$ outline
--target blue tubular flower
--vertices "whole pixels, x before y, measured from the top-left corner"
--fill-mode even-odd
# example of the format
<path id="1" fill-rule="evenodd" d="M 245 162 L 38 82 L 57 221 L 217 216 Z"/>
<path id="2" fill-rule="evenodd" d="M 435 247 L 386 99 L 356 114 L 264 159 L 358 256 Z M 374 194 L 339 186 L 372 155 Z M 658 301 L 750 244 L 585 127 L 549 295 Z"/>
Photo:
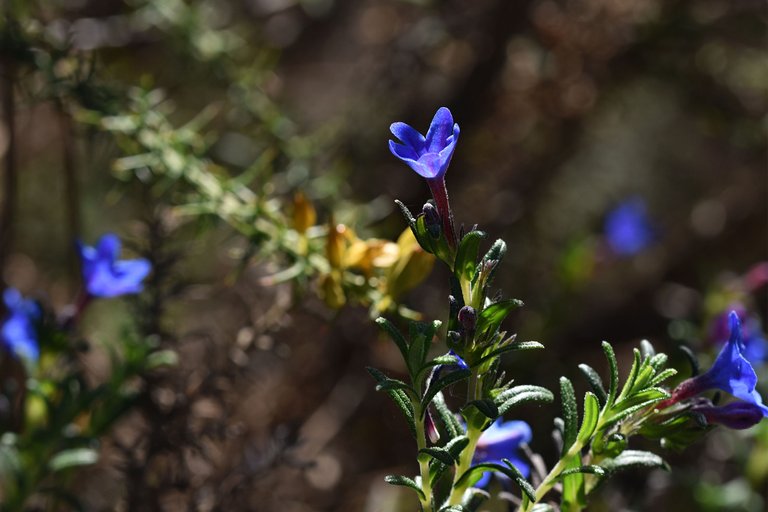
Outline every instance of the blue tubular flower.
<path id="1" fill-rule="evenodd" d="M 655 231 L 648 217 L 645 202 L 640 198 L 632 198 L 621 203 L 607 214 L 604 225 L 604 231 L 607 242 L 614 253 L 623 256 L 630 256 L 638 253 L 650 245 L 655 237 Z"/>
<path id="2" fill-rule="evenodd" d="M 34 301 L 24 299 L 18 290 L 9 287 L 3 294 L 3 299 L 9 313 L 0 330 L 0 336 L 3 345 L 12 355 L 35 361 L 39 358 L 36 323 L 41 314 L 39 307 Z"/>
<path id="3" fill-rule="evenodd" d="M 530 426 L 525 421 L 511 421 L 503 422 L 499 418 L 480 436 L 473 459 L 473 463 L 493 462 L 503 465 L 502 459 L 509 459 L 526 479 L 530 473 L 530 465 L 518 454 L 520 445 L 529 443 L 532 438 L 532 432 Z M 487 486 L 491 477 L 491 472 L 485 472 L 478 482 L 473 486 L 482 488 Z"/>
<path id="4" fill-rule="evenodd" d="M 764 416 L 768 416 L 768 408 L 763 404 L 762 399 L 756 389 L 757 376 L 749 361 L 743 356 L 744 346 L 741 339 L 741 332 L 738 314 L 733 310 L 729 315 L 730 327 L 730 338 L 718 355 L 713 365 L 707 372 L 683 382 L 673 391 L 672 397 L 660 405 L 660 408 L 694 396 L 711 389 L 718 389 L 726 392 L 759 408 Z"/>
<path id="5" fill-rule="evenodd" d="M 768 341 L 762 331 L 759 318 L 755 314 L 750 314 L 744 306 L 740 304 L 734 304 L 731 309 L 737 313 L 741 326 L 742 353 L 747 360 L 752 364 L 763 363 L 768 360 Z M 729 337 L 729 313 L 725 312 L 715 317 L 710 333 L 711 339 L 718 344 L 721 343 Z"/>
<path id="6" fill-rule="evenodd" d="M 390 127 L 391 131 L 402 143 L 389 140 L 390 151 L 398 158 L 404 162 L 418 174 L 426 179 L 432 193 L 437 210 L 441 218 L 445 235 L 451 248 L 456 246 L 456 238 L 452 213 L 450 209 L 444 177 L 453 155 L 460 132 L 458 124 L 454 122 L 451 112 L 446 107 L 440 107 L 436 113 L 425 137 L 410 125 L 400 122 L 393 123 Z"/>
<path id="7" fill-rule="evenodd" d="M 400 144 L 390 140 L 389 146 L 392 153 L 408 165 L 421 176 L 429 180 L 442 179 L 446 172 L 454 151 L 460 132 L 458 124 L 454 123 L 451 112 L 446 107 L 441 107 L 436 113 L 425 137 L 410 125 L 400 122 L 393 123 L 390 128 L 391 132 L 404 143 Z"/>
<path id="8" fill-rule="evenodd" d="M 87 293 L 93 297 L 114 297 L 126 294 L 139 293 L 143 288 L 142 281 L 152 269 L 148 260 L 144 259 L 124 260 L 117 260 L 121 245 L 119 238 L 113 234 L 106 234 L 100 239 L 95 247 L 86 246 L 78 242 L 78 247 L 81 257 L 84 282 Z"/>

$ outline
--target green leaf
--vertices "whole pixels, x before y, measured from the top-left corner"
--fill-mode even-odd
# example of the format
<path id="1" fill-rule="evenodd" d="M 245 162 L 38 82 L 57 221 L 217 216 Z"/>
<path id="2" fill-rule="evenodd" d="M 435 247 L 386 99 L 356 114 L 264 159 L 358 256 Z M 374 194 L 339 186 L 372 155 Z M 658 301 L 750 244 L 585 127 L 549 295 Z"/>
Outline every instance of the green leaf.
<path id="1" fill-rule="evenodd" d="M 438 392 L 451 385 L 467 378 L 471 375 L 471 371 L 469 370 L 460 369 L 451 371 L 436 381 L 431 382 L 421 402 L 422 414 L 425 414 L 428 406 L 434 397 Z"/>
<path id="2" fill-rule="evenodd" d="M 474 276 L 476 266 L 476 262 L 480 243 L 486 235 L 483 231 L 474 230 L 464 235 L 459 244 L 454 265 L 454 275 L 460 280 L 471 281 Z"/>
<path id="3" fill-rule="evenodd" d="M 472 407 L 476 409 L 486 417 L 493 421 L 499 416 L 499 410 L 494 401 L 487 399 L 478 400 L 470 401 L 467 405 L 462 408 L 463 415 L 467 408 Z"/>
<path id="4" fill-rule="evenodd" d="M 656 386 L 669 378 L 673 377 L 677 374 L 677 370 L 673 368 L 668 368 L 658 373 L 649 383 L 649 386 Z"/>
<path id="5" fill-rule="evenodd" d="M 535 490 L 532 486 L 522 475 L 512 463 L 507 459 L 502 459 L 504 465 L 489 462 L 477 464 L 473 466 L 460 476 L 455 483 L 454 487 L 460 486 L 464 485 L 467 481 L 476 481 L 484 473 L 488 471 L 494 471 L 503 473 L 513 481 L 516 482 L 523 492 L 531 501 L 535 501 Z"/>
<path id="6" fill-rule="evenodd" d="M 386 380 L 379 382 L 376 387 L 376 391 L 398 390 L 402 390 L 414 397 L 418 396 L 411 386 L 404 382 L 396 379 L 386 378 Z"/>
<path id="7" fill-rule="evenodd" d="M 633 363 L 624 385 L 617 399 L 619 401 L 626 397 L 634 387 L 642 363 L 640 351 L 636 348 L 633 351 Z"/>
<path id="8" fill-rule="evenodd" d="M 577 467 L 568 469 L 563 471 L 557 478 L 560 479 L 566 476 L 578 473 L 587 474 L 594 474 L 599 476 L 603 476 L 607 474 L 606 470 L 602 467 L 597 465 L 584 465 Z"/>
<path id="9" fill-rule="evenodd" d="M 449 505 L 440 509 L 439 512 L 468 512 L 465 508 L 460 505 Z"/>
<path id="10" fill-rule="evenodd" d="M 504 353 L 512 351 L 519 351 L 541 349 L 546 348 L 541 343 L 534 341 L 529 341 L 525 342 L 517 342 L 504 345 L 490 352 L 479 359 L 477 361 L 473 366 L 476 366 L 481 364 L 488 360 L 501 355 Z"/>
<path id="11" fill-rule="evenodd" d="M 437 330 L 441 324 L 438 320 L 431 323 L 413 321 L 409 323 L 409 333 L 410 343 L 408 351 L 408 356 L 406 361 L 411 375 L 415 376 L 426 361 L 426 358 L 431 347 L 433 338 Z M 415 382 L 414 384 L 418 388 L 419 384 Z"/>
<path id="12" fill-rule="evenodd" d="M 385 481 L 390 484 L 393 485 L 409 487 L 410 488 L 417 492 L 421 500 L 425 499 L 424 493 L 418 485 L 414 480 L 408 477 L 401 475 L 385 475 Z"/>
<path id="13" fill-rule="evenodd" d="M 515 299 L 508 299 L 491 304 L 479 313 L 476 328 L 476 332 L 480 335 L 486 332 L 492 334 L 496 332 L 503 321 L 511 311 L 524 305 L 522 301 Z"/>
<path id="14" fill-rule="evenodd" d="M 499 415 L 503 415 L 511 408 L 522 403 L 535 402 L 550 403 L 554 401 L 554 394 L 549 390 L 540 386 L 526 385 L 516 386 L 499 394 L 495 400 L 499 411 Z"/>
<path id="15" fill-rule="evenodd" d="M 389 395 L 404 415 L 408 424 L 410 430 L 413 436 L 416 437 L 415 414 L 410 400 L 404 391 L 397 389 L 386 389 L 383 391 Z M 366 367 L 367 371 L 380 383 L 389 379 L 383 373 L 376 369 L 371 367 Z"/>
<path id="16" fill-rule="evenodd" d="M 540 503 L 535 505 L 532 509 L 532 512 L 557 512 L 555 508 L 550 505 L 542 503 Z"/>
<path id="17" fill-rule="evenodd" d="M 418 456 L 419 460 L 425 461 L 429 458 L 432 458 L 444 464 L 449 465 L 453 465 L 456 461 L 449 451 L 443 448 L 437 447 L 429 447 L 427 448 L 423 448 L 418 451 Z"/>
<path id="18" fill-rule="evenodd" d="M 389 321 L 383 317 L 378 317 L 375 322 L 382 330 L 386 332 L 398 348 L 405 362 L 408 362 L 408 343 L 397 328 Z"/>
<path id="19" fill-rule="evenodd" d="M 98 452 L 90 448 L 74 448 L 59 452 L 48 461 L 48 466 L 51 471 L 55 472 L 70 468 L 93 464 L 98 461 Z"/>
<path id="20" fill-rule="evenodd" d="M 601 404 L 605 404 L 607 400 L 607 394 L 603 386 L 602 380 L 598 373 L 590 366 L 586 364 L 581 364 L 578 366 L 588 381 L 593 391 Z"/>
<path id="21" fill-rule="evenodd" d="M 602 347 L 609 364 L 610 374 L 610 382 L 608 394 L 605 406 L 603 407 L 608 408 L 612 406 L 615 400 L 618 389 L 619 380 L 618 365 L 613 348 L 607 341 L 602 341 Z"/>
<path id="22" fill-rule="evenodd" d="M 584 401 L 584 410 L 581 427 L 580 428 L 577 436 L 577 440 L 582 446 L 586 445 L 593 434 L 597 426 L 600 414 L 600 406 L 597 398 L 592 392 L 587 392 Z"/>
<path id="23" fill-rule="evenodd" d="M 561 396 L 563 411 L 564 430 L 563 435 L 563 450 L 562 454 L 565 455 L 577 439 L 578 419 L 577 405 L 574 390 L 572 384 L 569 379 L 561 376 L 560 380 Z"/>
<path id="24" fill-rule="evenodd" d="M 617 403 L 606 415 L 604 421 L 605 426 L 608 426 L 624 419 L 642 409 L 649 407 L 654 404 L 670 397 L 668 392 L 662 388 L 654 387 L 656 388 L 649 388 L 632 396 L 627 399 Z"/>
<path id="25" fill-rule="evenodd" d="M 172 350 L 160 350 L 150 353 L 146 359 L 146 369 L 155 369 L 161 367 L 175 367 L 178 363 L 178 354 Z"/>
<path id="26" fill-rule="evenodd" d="M 460 435 L 447 443 L 443 448 L 449 453 L 453 460 L 458 460 L 463 450 L 467 447 L 469 440 L 466 435 Z M 435 459 L 431 465 L 430 463 L 430 485 L 434 486 L 448 468 L 453 466 L 453 462 L 446 464 Z"/>
<path id="27" fill-rule="evenodd" d="M 640 343 L 640 347 L 641 355 L 643 359 L 649 359 L 653 358 L 656 354 L 655 350 L 653 346 L 647 339 L 643 339 Z"/>
<path id="28" fill-rule="evenodd" d="M 626 450 L 614 458 L 603 462 L 603 467 L 610 472 L 634 468 L 661 468 L 669 470 L 667 463 L 659 456 L 651 452 L 635 450 Z"/>
<path id="29" fill-rule="evenodd" d="M 441 421 L 451 439 L 454 439 L 463 434 L 463 429 L 459 421 L 456 417 L 450 410 L 445 402 L 443 394 L 439 392 L 434 395 L 432 403 L 435 407 L 438 417 Z"/>

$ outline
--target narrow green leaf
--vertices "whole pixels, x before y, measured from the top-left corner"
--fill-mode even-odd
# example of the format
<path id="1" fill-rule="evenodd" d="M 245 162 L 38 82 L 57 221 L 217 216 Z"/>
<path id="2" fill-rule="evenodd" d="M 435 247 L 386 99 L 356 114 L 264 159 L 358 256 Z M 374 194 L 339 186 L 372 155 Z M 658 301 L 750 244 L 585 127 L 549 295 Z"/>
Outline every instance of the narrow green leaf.
<path id="1" fill-rule="evenodd" d="M 649 388 L 628 398 L 618 403 L 605 415 L 604 424 L 608 426 L 623 420 L 629 416 L 640 410 L 651 406 L 656 403 L 668 398 L 670 396 L 668 392 L 662 388 L 654 387 L 656 388 Z"/>
<path id="2" fill-rule="evenodd" d="M 403 359 L 407 364 L 408 358 L 408 344 L 406 340 L 396 327 L 384 317 L 379 317 L 374 321 L 381 329 L 385 331 L 396 345 L 401 353 Z"/>
<path id="3" fill-rule="evenodd" d="M 561 376 L 560 380 L 561 396 L 563 411 L 564 431 L 562 456 L 566 454 L 572 445 L 576 442 L 578 430 L 578 417 L 577 404 L 573 387 L 569 379 Z"/>
<path id="4" fill-rule="evenodd" d="M 499 411 L 499 415 L 503 415 L 511 408 L 517 405 L 525 403 L 534 402 L 550 403 L 554 401 L 554 394 L 549 390 L 540 386 L 526 385 L 520 385 L 512 388 L 503 392 L 497 396 L 495 400 Z"/>
<path id="5" fill-rule="evenodd" d="M 607 394 L 603 386 L 602 380 L 599 374 L 590 366 L 586 364 L 580 364 L 578 367 L 583 373 L 601 404 L 605 404 L 607 400 Z"/>
<path id="6" fill-rule="evenodd" d="M 599 476 L 603 476 L 607 474 L 606 470 L 602 467 L 597 465 L 585 465 L 577 467 L 568 469 L 559 474 L 557 479 L 561 479 L 562 477 L 577 473 L 588 474 L 594 474 Z"/>
<path id="7" fill-rule="evenodd" d="M 467 512 L 467 511 L 463 506 L 459 505 L 449 505 L 440 509 L 439 512 Z"/>
<path id="8" fill-rule="evenodd" d="M 642 363 L 640 351 L 636 348 L 633 351 L 633 363 L 624 385 L 617 399 L 619 401 L 626 397 L 634 387 L 636 379 Z"/>
<path id="9" fill-rule="evenodd" d="M 413 407 L 409 398 L 404 391 L 397 389 L 385 389 L 384 392 L 388 394 L 405 416 L 410 430 L 413 436 L 416 437 L 415 414 Z M 367 371 L 380 383 L 389 379 L 383 373 L 376 369 L 371 367 L 366 367 Z"/>
<path id="10" fill-rule="evenodd" d="M 474 465 L 459 477 L 454 486 L 461 486 L 468 481 L 474 481 L 480 477 L 482 473 L 489 471 L 501 472 L 518 484 L 523 492 L 531 501 L 535 501 L 535 489 L 527 481 L 512 463 L 506 459 L 502 459 L 503 465 L 496 463 L 482 463 Z"/>
<path id="11" fill-rule="evenodd" d="M 542 503 L 540 503 L 535 505 L 532 509 L 532 512 L 557 512 L 555 508 L 550 505 Z"/>
<path id="12" fill-rule="evenodd" d="M 491 400 L 487 399 L 479 400 L 470 401 L 466 406 L 462 408 L 462 414 L 468 407 L 473 407 L 481 413 L 488 418 L 493 421 L 499 416 L 499 412 L 498 408 L 495 403 Z"/>
<path id="13" fill-rule="evenodd" d="M 588 392 L 585 394 L 584 405 L 584 411 L 581 426 L 577 436 L 577 440 L 582 446 L 587 444 L 594 432 L 597 426 L 600 413 L 600 406 L 597 398 L 592 392 Z"/>
<path id="14" fill-rule="evenodd" d="M 457 251 L 454 267 L 454 275 L 460 280 L 471 281 L 474 276 L 479 247 L 482 240 L 486 235 L 483 231 L 474 230 L 464 235 L 459 244 Z"/>
<path id="15" fill-rule="evenodd" d="M 569 474 L 562 478 L 562 483 L 563 487 L 562 494 L 562 510 L 583 510 L 585 503 L 584 474 L 577 471 L 570 471 L 581 467 L 581 455 L 578 453 L 572 456 L 567 460 L 565 472 L 569 472 Z"/>
<path id="16" fill-rule="evenodd" d="M 90 448 L 74 448 L 59 452 L 48 461 L 48 466 L 51 471 L 55 472 L 70 468 L 93 464 L 97 462 L 98 458 L 98 452 Z"/>
<path id="17" fill-rule="evenodd" d="M 460 435 L 447 443 L 443 448 L 449 453 L 453 460 L 458 460 L 462 451 L 468 446 L 469 441 L 466 435 Z M 448 468 L 453 466 L 453 461 L 449 464 L 442 463 L 438 460 L 434 460 L 430 465 L 430 483 L 433 487 L 437 481 L 438 481 Z"/>
<path id="18" fill-rule="evenodd" d="M 653 346 L 647 339 L 642 339 L 640 345 L 641 355 L 643 359 L 649 359 L 653 358 L 656 354 L 655 350 Z"/>
<path id="19" fill-rule="evenodd" d="M 516 309 L 523 306 L 523 302 L 516 299 L 507 299 L 492 304 L 485 308 L 479 313 L 476 328 L 476 332 L 480 335 L 487 331 L 490 334 L 495 333 L 499 326 L 512 310 Z"/>
<path id="20" fill-rule="evenodd" d="M 409 334 L 410 342 L 406 361 L 411 374 L 415 376 L 426 361 L 426 358 L 431 347 L 433 338 L 441 323 L 438 320 L 431 323 L 412 321 L 409 324 Z M 419 383 L 413 383 L 418 387 Z"/>
<path id="21" fill-rule="evenodd" d="M 426 460 L 425 458 L 432 458 L 444 464 L 449 465 L 453 465 L 455 462 L 454 457 L 448 451 L 443 448 L 437 447 L 430 447 L 426 448 L 419 449 L 418 456 L 419 460 Z"/>
<path id="22" fill-rule="evenodd" d="M 451 439 L 454 439 L 463 434 L 463 429 L 459 421 L 456 417 L 450 410 L 445 402 L 444 396 L 441 392 L 437 392 L 433 398 L 432 403 L 435 407 L 438 417 L 442 423 Z"/>
<path id="23" fill-rule="evenodd" d="M 472 374 L 470 370 L 459 369 L 461 370 L 454 370 L 446 374 L 436 381 L 431 382 L 427 391 L 422 399 L 421 406 L 423 413 L 426 413 L 428 406 L 434 397 L 438 392 L 451 385 L 467 378 Z"/>
<path id="24" fill-rule="evenodd" d="M 649 386 L 657 386 L 664 381 L 672 377 L 677 374 L 677 370 L 673 368 L 667 368 L 659 373 L 649 382 Z"/>
<path id="25" fill-rule="evenodd" d="M 546 347 L 540 343 L 535 341 L 529 341 L 525 342 L 517 342 L 508 344 L 493 350 L 476 361 L 475 365 L 479 365 L 490 359 L 511 351 L 518 351 L 542 349 Z"/>
<path id="26" fill-rule="evenodd" d="M 416 491 L 420 498 L 420 499 L 424 500 L 425 498 L 424 494 L 422 490 L 414 480 L 408 477 L 401 475 L 388 475 L 384 477 L 386 482 L 392 485 L 403 486 L 408 487 Z"/>
<path id="27" fill-rule="evenodd" d="M 667 463 L 659 456 L 651 452 L 635 450 L 626 450 L 614 458 L 606 461 L 602 463 L 604 468 L 610 472 L 633 468 L 661 468 L 669 470 Z"/>
<path id="28" fill-rule="evenodd" d="M 377 391 L 396 390 L 394 389 L 402 390 L 414 397 L 418 397 L 416 393 L 411 386 L 402 381 L 396 379 L 386 378 L 387 379 L 377 384 L 376 389 Z"/>
<path id="29" fill-rule="evenodd" d="M 607 341 L 602 341 L 602 347 L 609 364 L 610 376 L 610 382 L 608 394 L 605 406 L 603 407 L 607 408 L 611 407 L 615 400 L 618 390 L 619 378 L 618 365 L 613 348 Z"/>

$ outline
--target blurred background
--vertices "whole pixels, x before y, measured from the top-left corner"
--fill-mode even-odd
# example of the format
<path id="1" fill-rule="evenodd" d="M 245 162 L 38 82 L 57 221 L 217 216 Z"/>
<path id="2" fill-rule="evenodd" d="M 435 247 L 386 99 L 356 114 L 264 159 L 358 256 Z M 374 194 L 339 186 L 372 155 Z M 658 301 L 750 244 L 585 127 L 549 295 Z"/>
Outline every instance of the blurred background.
<path id="1" fill-rule="evenodd" d="M 415 511 L 408 495 L 382 482 L 385 474 L 415 472 L 412 441 L 397 411 L 375 388 L 364 366 L 400 371 L 396 351 L 376 331 L 365 308 L 351 304 L 337 310 L 288 283 L 266 286 L 264 280 L 282 267 L 266 241 L 246 240 L 228 224 L 208 217 L 192 223 L 167 214 L 162 204 L 183 202 L 184 190 L 148 188 L 114 164 L 130 150 L 88 116 L 89 109 L 117 113 L 129 87 L 158 91 L 149 101 L 176 126 L 190 126 L 191 146 L 222 173 L 235 176 L 267 157 L 271 168 L 245 184 L 281 201 L 277 209 L 289 211 L 294 192 L 302 191 L 314 205 L 321 223 L 333 215 L 361 235 L 395 239 L 405 226 L 394 198 L 418 212 L 430 192 L 423 181 L 388 152 L 389 124 L 403 120 L 424 133 L 437 107 L 449 106 L 462 131 L 447 179 L 456 222 L 506 240 L 509 249 L 495 286 L 527 304 L 507 322 L 519 339 L 542 341 L 548 350 L 508 358 L 508 370 L 518 382 L 552 386 L 562 374 L 578 381 L 578 362 L 604 370 L 600 340 L 613 342 L 626 368 L 635 344 L 646 337 L 689 373 L 678 346 L 691 346 L 705 363 L 718 349 L 712 321 L 725 309 L 739 304 L 764 326 L 768 307 L 768 224 L 766 6 L 761 0 L 463 0 L 52 0 L 6 3 L 2 44 L 4 129 L 0 132 L 0 154 L 15 161 L 12 180 L 6 166 L 3 183 L 2 274 L 5 283 L 63 308 L 79 290 L 72 239 L 92 242 L 105 231 L 119 231 L 133 252 L 162 254 L 168 264 L 162 295 L 153 295 L 154 314 L 139 319 L 179 354 L 179 365 L 154 375 L 143 407 L 128 414 L 101 443 L 101 461 L 74 481 L 86 510 Z M 603 489 L 589 510 L 764 511 L 768 489 L 768 430 L 763 424 L 750 434 L 717 430 L 683 453 L 659 451 L 676 470 L 622 475 Z M 94 383 L 110 372 L 104 355 L 131 308 L 95 305 L 83 329 L 95 348 L 82 357 Z M 448 290 L 446 269 L 439 267 L 402 301 L 428 318 L 446 319 Z M 532 407 L 516 411 L 534 427 L 533 449 L 551 463 L 556 451 L 549 434 L 556 408 Z M 13 21 L 43 42 L 45 52 L 14 47 Z M 41 62 L 43 54 L 58 56 L 53 67 Z M 259 248 L 260 257 L 242 258 L 251 246 Z M 765 361 L 753 361 L 765 384 Z M 20 64 L 26 59 L 37 64 L 35 74 Z"/>

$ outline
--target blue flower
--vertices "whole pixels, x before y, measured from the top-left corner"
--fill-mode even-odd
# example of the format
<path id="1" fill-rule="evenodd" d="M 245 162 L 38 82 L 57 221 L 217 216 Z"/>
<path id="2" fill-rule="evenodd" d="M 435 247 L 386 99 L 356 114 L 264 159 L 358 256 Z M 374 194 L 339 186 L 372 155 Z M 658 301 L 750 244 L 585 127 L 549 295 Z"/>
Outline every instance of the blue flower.
<path id="1" fill-rule="evenodd" d="M 735 310 L 729 314 L 730 332 L 729 339 L 718 355 L 712 367 L 706 372 L 698 376 L 682 382 L 674 391 L 671 398 L 667 402 L 671 404 L 694 396 L 707 390 L 716 389 L 729 393 L 734 396 L 759 408 L 764 416 L 768 416 L 768 408 L 763 403 L 761 396 L 755 388 L 757 383 L 757 376 L 750 362 L 745 358 L 744 353 L 745 348 L 741 338 L 741 331 L 739 317 Z"/>
<path id="2" fill-rule="evenodd" d="M 488 429 L 484 431 L 478 441 L 472 463 L 494 462 L 503 465 L 502 459 L 509 459 L 526 479 L 530 473 L 530 465 L 519 455 L 519 447 L 530 442 L 532 438 L 532 432 L 530 426 L 525 421 L 510 421 L 504 422 L 498 418 Z M 478 482 L 473 486 L 482 488 L 487 486 L 490 480 L 492 472 L 485 472 Z"/>
<path id="3" fill-rule="evenodd" d="M 42 315 L 38 306 L 33 300 L 25 300 L 17 289 L 9 288 L 3 292 L 3 299 L 9 314 L 0 329 L 0 336 L 3 346 L 13 355 L 35 361 L 39 358 L 39 352 L 36 323 Z"/>
<path id="4" fill-rule="evenodd" d="M 450 371 L 463 370 L 470 370 L 469 366 L 455 351 L 451 349 L 447 355 L 452 356 L 456 358 L 456 362 L 451 364 L 445 364 L 437 365 L 434 369 L 430 377 L 430 382 L 434 382 L 437 381 L 444 370 Z"/>
<path id="5" fill-rule="evenodd" d="M 82 262 L 82 269 L 85 287 L 89 295 L 93 297 L 114 297 L 126 294 L 139 293 L 143 288 L 142 281 L 152 269 L 148 260 L 144 259 L 124 260 L 117 260 L 121 245 L 119 238 L 113 234 L 106 234 L 100 239 L 95 247 L 86 246 L 81 243 L 77 243 Z"/>
<path id="6" fill-rule="evenodd" d="M 645 202 L 640 198 L 632 198 L 622 202 L 607 214 L 604 225 L 604 231 L 607 242 L 614 253 L 623 256 L 630 256 L 638 253 L 650 245 L 655 240 L 655 230 L 648 217 Z"/>
<path id="7" fill-rule="evenodd" d="M 460 132 L 458 124 L 454 123 L 451 112 L 446 107 L 441 107 L 436 113 L 429 127 L 426 137 L 409 125 L 401 122 L 393 123 L 390 127 L 391 133 L 401 140 L 402 144 L 389 140 L 389 146 L 392 153 L 412 168 L 417 173 L 428 180 L 439 179 L 443 177 L 451 160 Z"/>

